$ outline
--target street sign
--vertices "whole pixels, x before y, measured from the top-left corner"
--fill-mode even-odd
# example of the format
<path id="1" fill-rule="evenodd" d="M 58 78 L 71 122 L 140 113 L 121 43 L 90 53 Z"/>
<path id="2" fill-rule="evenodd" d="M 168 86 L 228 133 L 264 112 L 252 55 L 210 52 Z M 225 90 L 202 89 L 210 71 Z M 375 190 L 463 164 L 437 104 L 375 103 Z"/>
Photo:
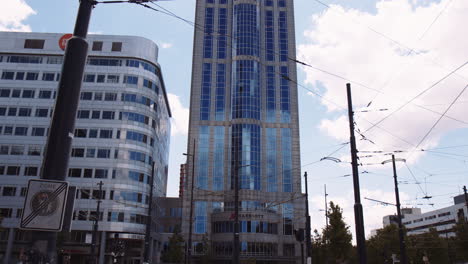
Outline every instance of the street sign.
<path id="1" fill-rule="evenodd" d="M 22 217 L 21 218 L 20 228 L 28 230 L 50 231 L 61 232 L 62 226 L 67 198 L 68 190 L 68 182 L 63 181 L 41 180 L 30 180 L 28 184 L 28 188 L 24 204 Z"/>

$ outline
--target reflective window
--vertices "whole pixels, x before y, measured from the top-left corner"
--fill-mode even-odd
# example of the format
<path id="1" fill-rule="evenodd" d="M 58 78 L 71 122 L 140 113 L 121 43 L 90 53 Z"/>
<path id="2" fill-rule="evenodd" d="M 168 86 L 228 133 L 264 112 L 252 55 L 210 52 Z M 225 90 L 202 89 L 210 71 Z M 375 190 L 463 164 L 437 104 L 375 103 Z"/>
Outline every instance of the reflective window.
<path id="1" fill-rule="evenodd" d="M 269 10 L 265 11 L 265 59 L 268 61 L 274 61 L 275 56 L 274 43 L 274 18 L 273 11 Z"/>
<path id="2" fill-rule="evenodd" d="M 234 36 L 233 39 L 234 45 L 233 45 L 235 54 L 234 56 L 244 55 L 259 56 L 259 29 L 258 12 L 256 4 L 250 4 L 242 3 L 234 5 L 233 32 Z"/>
<path id="3" fill-rule="evenodd" d="M 276 134 L 276 128 L 266 128 L 266 138 L 265 136 L 266 144 L 266 165 L 265 163 L 266 171 L 266 180 L 267 184 L 266 191 L 269 192 L 278 192 L 277 171 L 277 162 L 276 157 L 277 153 Z"/>
<path id="4" fill-rule="evenodd" d="M 224 59 L 226 58 L 227 36 L 227 9 L 225 8 L 221 8 L 219 9 L 218 20 L 218 38 L 217 55 L 218 59 Z"/>
<path id="5" fill-rule="evenodd" d="M 214 149 L 213 172 L 213 191 L 219 191 L 224 189 L 224 148 L 225 150 L 224 141 L 224 127 L 220 126 L 216 126 L 214 129 Z"/>
<path id="6" fill-rule="evenodd" d="M 282 205 L 283 221 L 283 234 L 286 235 L 292 235 L 293 233 L 293 219 L 294 215 L 293 206 L 291 203 L 286 203 Z"/>
<path id="7" fill-rule="evenodd" d="M 280 100 L 281 118 L 281 122 L 285 123 L 289 123 L 291 121 L 290 118 L 290 94 L 289 77 L 288 67 L 286 66 L 281 66 L 281 74 L 282 76 L 280 84 Z"/>
<path id="8" fill-rule="evenodd" d="M 282 128 L 281 130 L 282 150 L 281 148 L 282 159 L 283 181 L 283 192 L 291 192 L 293 191 L 292 184 L 292 153 L 291 148 L 292 144 L 291 133 L 291 129 L 289 128 Z"/>
<path id="9" fill-rule="evenodd" d="M 213 35 L 214 19 L 214 8 L 210 7 L 205 9 L 205 17 L 204 38 L 204 58 L 212 58 Z"/>
<path id="10" fill-rule="evenodd" d="M 199 139 L 197 143 L 198 148 L 198 152 L 196 156 L 197 160 L 198 169 L 197 170 L 197 176 L 196 187 L 202 189 L 208 189 L 208 171 L 209 163 L 208 165 L 209 157 L 209 141 L 210 135 L 208 126 L 199 126 Z"/>
<path id="11" fill-rule="evenodd" d="M 209 63 L 204 63 L 203 66 L 202 78 L 202 82 L 200 104 L 200 120 L 209 120 L 210 112 L 211 89 L 211 64 Z"/>
<path id="12" fill-rule="evenodd" d="M 269 122 L 275 122 L 276 120 L 276 83 L 275 79 L 276 75 L 275 70 L 275 66 L 266 66 L 266 121 Z"/>
<path id="13" fill-rule="evenodd" d="M 120 112 L 119 118 L 120 120 L 124 120 L 133 121 L 145 124 L 148 124 L 149 120 L 150 119 L 146 116 L 141 114 L 130 112 Z"/>
<path id="14" fill-rule="evenodd" d="M 288 36 L 287 19 L 287 15 L 285 11 L 281 11 L 280 13 L 279 11 L 278 31 L 279 37 L 278 36 L 279 43 L 279 47 L 280 61 L 287 61 L 288 59 Z"/>
<path id="15" fill-rule="evenodd" d="M 260 157 L 260 126 L 251 124 L 236 124 L 232 126 L 232 163 L 233 177 L 236 173 L 239 177 L 239 186 L 241 189 L 260 190 L 261 186 Z M 231 181 L 234 183 L 234 177 Z"/>
<path id="16" fill-rule="evenodd" d="M 207 202 L 205 201 L 196 201 L 195 204 L 195 221 L 194 223 L 195 227 L 194 229 L 196 234 L 203 234 L 207 232 Z"/>
<path id="17" fill-rule="evenodd" d="M 258 62 L 249 60 L 241 60 L 237 61 L 234 61 L 234 65 L 232 95 L 232 119 L 241 118 L 251 118 L 259 120 L 260 116 L 261 101 L 260 100 L 260 71 Z"/>
<path id="18" fill-rule="evenodd" d="M 224 64 L 217 64 L 216 77 L 216 82 L 215 115 L 215 120 L 217 121 L 221 121 L 225 120 L 225 103 L 226 81 L 226 65 Z"/>

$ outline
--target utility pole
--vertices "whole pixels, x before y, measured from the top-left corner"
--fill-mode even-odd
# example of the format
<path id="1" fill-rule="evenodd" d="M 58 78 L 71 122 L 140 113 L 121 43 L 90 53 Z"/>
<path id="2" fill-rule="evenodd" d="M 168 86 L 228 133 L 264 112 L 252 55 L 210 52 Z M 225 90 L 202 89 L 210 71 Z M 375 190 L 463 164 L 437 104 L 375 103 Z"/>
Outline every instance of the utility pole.
<path id="1" fill-rule="evenodd" d="M 357 151 L 355 138 L 354 133 L 355 128 L 354 127 L 353 109 L 351 93 L 351 87 L 350 83 L 347 83 L 347 93 L 348 109 L 350 132 L 350 139 L 351 151 L 352 167 L 353 177 L 354 195 L 355 203 L 354 208 L 355 220 L 356 236 L 359 259 L 359 264 L 367 264 L 367 257 L 366 250 L 365 235 L 363 215 L 363 210 L 360 197 L 359 174 L 358 170 L 357 155 Z"/>
<path id="2" fill-rule="evenodd" d="M 71 147 L 79 98 L 87 56 L 88 48 L 88 44 L 86 40 L 88 28 L 92 10 L 96 2 L 92 0 L 81 0 L 78 11 L 74 30 L 72 38 L 68 41 L 58 87 L 58 91 L 50 127 L 50 132 L 47 140 L 40 178 L 45 179 L 64 181 L 66 178 Z M 57 234 L 54 232 L 36 232 L 34 236 L 36 238 L 33 242 L 33 248 L 39 250 L 42 255 L 47 255 L 47 259 L 50 264 L 57 264 L 57 255 L 56 248 Z"/>
<path id="3" fill-rule="evenodd" d="M 327 193 L 326 184 L 324 185 L 324 189 L 325 205 L 325 213 L 326 225 L 326 229 L 328 229 L 328 207 L 327 198 L 328 194 Z"/>
<path id="4" fill-rule="evenodd" d="M 465 203 L 467 207 L 467 211 L 468 209 L 468 197 L 467 190 L 466 186 L 463 186 L 464 193 Z"/>
<path id="5" fill-rule="evenodd" d="M 406 264 L 407 262 L 406 246 L 405 244 L 403 228 L 402 222 L 401 207 L 400 202 L 398 185 L 396 169 L 395 161 L 395 157 L 392 153 L 392 159 L 394 178 L 395 191 L 396 203 L 398 219 L 399 236 L 400 248 L 400 260 L 401 264 Z"/>
<path id="6" fill-rule="evenodd" d="M 306 229 L 306 256 L 307 258 L 311 257 L 311 222 L 309 213 L 308 194 L 308 187 L 307 172 L 304 173 L 305 183 L 305 205 Z"/>
<path id="7" fill-rule="evenodd" d="M 98 224 L 100 220 L 100 207 L 102 196 L 102 188 L 103 182 L 101 181 L 96 185 L 99 185 L 99 191 L 97 199 L 97 203 L 96 214 L 94 221 L 92 237 L 91 250 L 92 263 L 97 263 L 96 246 L 97 242 Z"/>
<path id="8" fill-rule="evenodd" d="M 239 171 L 240 167 L 239 162 L 239 151 L 236 151 L 234 167 L 234 222 L 234 231 L 233 244 L 234 242 L 233 249 L 233 264 L 239 264 L 240 260 L 240 238 L 239 231 L 240 233 L 239 226 Z"/>
<path id="9" fill-rule="evenodd" d="M 150 251 L 151 239 L 152 215 L 153 195 L 154 182 L 155 168 L 155 163 L 153 160 L 152 164 L 152 168 L 150 184 L 149 204 L 148 205 L 148 214 L 146 222 L 145 247 L 144 250 L 144 263 L 150 263 Z"/>
<path id="10" fill-rule="evenodd" d="M 191 262 L 192 241 L 193 220 L 193 208 L 194 202 L 193 204 L 194 183 L 195 159 L 196 147 L 196 141 L 197 140 L 193 139 L 193 146 L 192 153 L 188 154 L 190 153 L 185 154 L 184 152 L 184 155 L 189 156 L 191 156 L 192 160 L 191 175 L 191 187 L 190 198 L 189 229 L 189 233 L 187 249 L 187 255 L 185 261 L 186 264 L 190 264 Z"/>
<path id="11" fill-rule="evenodd" d="M 326 189 L 326 184 L 324 185 L 324 189 L 325 207 L 325 212 L 326 226 L 326 230 L 328 230 L 328 208 L 327 197 L 328 195 Z M 325 238 L 325 257 L 325 263 L 328 264 L 328 242 Z"/>

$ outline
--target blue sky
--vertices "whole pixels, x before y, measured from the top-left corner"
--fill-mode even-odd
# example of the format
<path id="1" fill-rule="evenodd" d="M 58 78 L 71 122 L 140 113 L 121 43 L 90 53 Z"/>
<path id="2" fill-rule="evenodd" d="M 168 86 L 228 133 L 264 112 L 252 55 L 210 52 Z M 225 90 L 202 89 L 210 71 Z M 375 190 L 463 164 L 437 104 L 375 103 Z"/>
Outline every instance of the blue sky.
<path id="1" fill-rule="evenodd" d="M 467 112 L 468 94 L 463 91 L 468 82 L 468 67 L 463 65 L 468 59 L 468 37 L 461 26 L 467 24 L 468 2 L 461 0 L 396 0 L 388 1 L 366 0 L 295 0 L 296 36 L 298 59 L 314 67 L 299 67 L 298 83 L 301 133 L 301 175 L 307 170 L 309 177 L 309 187 L 313 228 L 321 229 L 325 223 L 323 212 L 318 211 L 324 207 L 323 188 L 326 183 L 330 199 L 344 207 L 344 214 L 353 231 L 353 197 L 351 173 L 348 144 L 332 155 L 342 163 L 319 160 L 348 143 L 349 132 L 347 124 L 345 83 L 352 82 L 357 127 L 365 137 L 358 136 L 358 147 L 361 152 L 361 192 L 365 215 L 366 232 L 381 226 L 382 215 L 395 213 L 395 208 L 368 201 L 363 197 L 394 202 L 393 183 L 391 165 L 380 165 L 381 161 L 391 158 L 387 153 L 397 150 L 397 157 L 408 159 L 407 163 L 398 165 L 402 205 L 420 207 L 425 211 L 451 205 L 453 196 L 459 194 L 463 185 L 468 185 L 468 121 Z M 182 154 L 186 150 L 193 27 L 176 18 L 132 4 L 99 4 L 93 11 L 89 32 L 99 34 L 138 35 L 153 40 L 160 45 L 160 61 L 174 116 L 171 141 L 168 195 L 178 196 L 179 166 L 186 161 Z M 79 1 L 37 0 L 3 0 L 0 12 L 0 30 L 47 32 L 72 32 Z M 173 0 L 156 3 L 193 22 L 195 0 Z M 427 195 L 433 199 L 422 199 Z M 374 111 L 384 108 L 388 111 Z"/>

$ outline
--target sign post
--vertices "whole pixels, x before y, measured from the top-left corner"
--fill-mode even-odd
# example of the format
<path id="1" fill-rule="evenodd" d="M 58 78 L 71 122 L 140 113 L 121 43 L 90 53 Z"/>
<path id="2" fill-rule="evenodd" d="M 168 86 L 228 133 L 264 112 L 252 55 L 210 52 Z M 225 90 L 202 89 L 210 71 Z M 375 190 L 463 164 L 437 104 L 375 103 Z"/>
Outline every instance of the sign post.
<path id="1" fill-rule="evenodd" d="M 61 232 L 66 205 L 68 190 L 68 182 L 63 181 L 43 180 L 34 180 L 29 180 L 28 188 L 24 204 L 20 227 L 21 229 L 30 230 Z"/>

